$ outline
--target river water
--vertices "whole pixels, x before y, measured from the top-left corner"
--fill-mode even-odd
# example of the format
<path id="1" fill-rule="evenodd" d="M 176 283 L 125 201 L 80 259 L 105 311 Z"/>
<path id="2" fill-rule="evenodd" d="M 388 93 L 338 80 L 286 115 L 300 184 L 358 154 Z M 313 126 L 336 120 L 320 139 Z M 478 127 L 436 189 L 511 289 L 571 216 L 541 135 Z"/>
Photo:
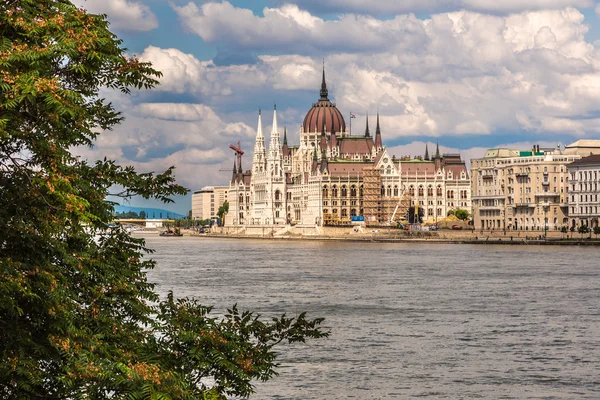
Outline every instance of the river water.
<path id="1" fill-rule="evenodd" d="M 600 249 L 581 247 L 355 243 L 351 242 L 285 241 L 147 237 L 147 244 L 156 251 L 157 268 L 148 274 L 161 294 L 172 289 L 177 297 L 192 296 L 221 313 L 236 302 L 241 309 L 254 310 L 266 316 L 307 311 L 310 317 L 326 317 L 325 326 L 332 331 L 330 338 L 281 347 L 279 376 L 266 383 L 257 383 L 254 399 L 400 399 L 417 398 L 440 399 L 600 399 Z"/>

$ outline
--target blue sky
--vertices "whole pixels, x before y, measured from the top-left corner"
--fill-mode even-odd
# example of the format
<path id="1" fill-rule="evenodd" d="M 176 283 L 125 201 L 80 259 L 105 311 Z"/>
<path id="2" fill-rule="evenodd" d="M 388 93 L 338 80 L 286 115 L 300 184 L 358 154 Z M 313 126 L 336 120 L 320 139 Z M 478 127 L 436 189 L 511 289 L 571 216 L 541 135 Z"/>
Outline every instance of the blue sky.
<path id="1" fill-rule="evenodd" d="M 107 13 L 111 26 L 128 49 L 163 72 L 160 86 L 151 92 L 138 92 L 128 97 L 109 92 L 104 93 L 124 114 L 127 120 L 115 130 L 101 135 L 94 149 L 81 151 L 90 158 L 109 156 L 144 171 L 158 171 L 175 164 L 177 180 L 194 191 L 206 185 L 227 184 L 234 155 L 227 146 L 240 140 L 245 150 L 244 167 L 250 166 L 258 109 L 263 108 L 263 131 L 270 132 L 272 105 L 277 102 L 280 127 L 287 126 L 290 142 L 297 142 L 300 125 L 311 104 L 318 99 L 322 59 L 325 63 L 330 96 L 344 115 L 357 114 L 352 133 L 364 131 L 365 115 L 380 112 L 384 144 L 396 156 L 422 154 L 426 143 L 439 143 L 442 151 L 461 153 L 465 159 L 481 156 L 487 148 L 502 146 L 526 148 L 534 144 L 554 146 L 585 138 L 600 138 L 600 7 L 594 0 L 402 0 L 328 0 L 277 1 L 273 0 L 188 1 L 174 0 L 75 0 L 76 4 L 96 13 Z M 190 195 L 178 199 L 172 209 L 185 214 L 191 207 Z M 151 202 L 132 199 L 132 205 L 156 206 Z"/>

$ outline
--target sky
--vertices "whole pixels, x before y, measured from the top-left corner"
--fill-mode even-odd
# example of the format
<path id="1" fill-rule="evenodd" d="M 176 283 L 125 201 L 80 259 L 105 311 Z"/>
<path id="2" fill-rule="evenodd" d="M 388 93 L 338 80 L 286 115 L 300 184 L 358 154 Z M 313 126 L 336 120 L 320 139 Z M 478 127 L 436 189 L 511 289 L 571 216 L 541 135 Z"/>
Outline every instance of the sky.
<path id="1" fill-rule="evenodd" d="M 74 0 L 75 4 L 93 13 L 104 13 L 129 53 L 153 64 L 162 74 L 159 87 L 127 96 L 107 90 L 101 93 L 123 113 L 124 123 L 102 134 L 93 148 L 79 150 L 89 159 L 109 157 L 144 172 L 162 170 L 175 165 L 177 182 L 193 191 L 208 185 L 227 185 L 235 157 L 228 144 L 242 143 L 244 169 L 250 168 L 259 108 L 263 110 L 263 132 L 269 137 L 273 106 L 277 103 L 278 125 L 287 128 L 289 144 L 297 144 L 303 118 L 319 96 L 322 67 L 324 62 L 329 94 L 348 122 L 350 111 L 358 117 L 352 120 L 352 134 L 363 134 L 367 113 L 373 127 L 375 114 L 379 111 L 383 141 L 391 155 L 423 155 L 427 143 L 431 154 L 438 142 L 441 152 L 460 153 L 466 161 L 482 156 L 487 148 L 504 147 L 527 149 L 536 144 L 546 147 L 569 144 L 579 139 L 600 139 L 600 4 L 592 0 L 308 0 L 287 1 L 269 0 Z M 191 209 L 191 195 L 179 197 L 169 208 L 182 214 Z M 160 206 L 156 202 L 132 198 L 130 206 Z"/>

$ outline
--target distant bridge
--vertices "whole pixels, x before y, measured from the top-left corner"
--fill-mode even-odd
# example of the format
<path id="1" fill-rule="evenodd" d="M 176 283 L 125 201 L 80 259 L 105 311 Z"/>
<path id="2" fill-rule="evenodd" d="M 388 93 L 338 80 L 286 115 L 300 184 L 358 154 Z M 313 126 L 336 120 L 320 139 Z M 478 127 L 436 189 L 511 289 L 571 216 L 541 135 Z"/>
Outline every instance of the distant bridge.
<path id="1" fill-rule="evenodd" d="M 158 227 L 162 227 L 166 223 L 172 223 L 176 222 L 172 219 L 152 219 L 129 218 L 125 219 L 114 219 L 113 221 L 114 223 L 127 224 L 142 226 L 150 228 Z"/>

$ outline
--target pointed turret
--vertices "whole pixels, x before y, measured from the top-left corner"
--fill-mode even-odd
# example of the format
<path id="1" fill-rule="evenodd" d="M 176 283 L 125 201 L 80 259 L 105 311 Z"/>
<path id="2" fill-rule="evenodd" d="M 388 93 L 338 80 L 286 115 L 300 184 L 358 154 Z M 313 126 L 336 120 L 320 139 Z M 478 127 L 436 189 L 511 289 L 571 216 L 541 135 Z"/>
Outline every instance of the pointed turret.
<path id="1" fill-rule="evenodd" d="M 233 170 L 231 182 L 234 183 L 236 182 L 237 172 L 237 167 L 235 157 L 234 159 L 233 166 Z"/>
<path id="2" fill-rule="evenodd" d="M 278 128 L 278 124 L 276 106 L 274 104 L 273 120 L 269 150 L 268 161 L 270 165 L 270 170 L 273 171 L 275 176 L 280 177 L 282 176 L 281 164 L 283 159 L 282 154 L 282 148 L 280 136 Z"/>
<path id="3" fill-rule="evenodd" d="M 429 161 L 429 159 L 428 146 L 426 142 L 426 147 L 425 151 L 424 160 Z"/>
<path id="4" fill-rule="evenodd" d="M 311 170 L 313 174 L 316 173 L 318 165 L 318 163 L 317 150 L 315 146 L 313 154 L 313 159 L 312 166 Z"/>
<path id="5" fill-rule="evenodd" d="M 325 118 L 323 118 L 322 123 L 321 134 L 320 143 L 320 147 L 321 149 L 325 149 L 327 147 L 327 143 L 326 130 Z"/>
<path id="6" fill-rule="evenodd" d="M 321 98 L 319 99 L 322 100 L 328 100 L 328 90 L 326 85 L 325 74 L 324 60 L 323 59 L 323 64 L 322 81 L 320 93 Z"/>
<path id="7" fill-rule="evenodd" d="M 381 134 L 379 120 L 379 112 L 377 112 L 376 134 L 375 137 L 375 146 L 377 149 L 381 149 L 383 147 L 382 144 Z"/>
<path id="8" fill-rule="evenodd" d="M 284 134 L 282 151 L 284 157 L 289 157 L 290 154 L 288 145 L 287 140 L 287 129 L 288 128 L 284 127 Z"/>
<path id="9" fill-rule="evenodd" d="M 322 155 L 320 168 L 320 172 L 323 173 L 323 172 L 328 171 L 328 163 L 327 159 L 326 150 L 324 149 L 322 149 Z"/>
<path id="10" fill-rule="evenodd" d="M 440 169 L 441 167 L 441 157 L 439 149 L 439 143 L 440 142 L 436 143 L 436 153 L 434 158 L 436 171 Z"/>
<path id="11" fill-rule="evenodd" d="M 335 129 L 332 123 L 332 126 L 330 136 L 330 147 L 333 149 L 337 147 L 337 139 Z"/>
<path id="12" fill-rule="evenodd" d="M 262 129 L 262 120 L 261 111 L 259 108 L 258 119 L 257 132 L 255 142 L 254 152 L 252 165 L 252 169 L 253 173 L 266 170 L 266 153 L 265 140 Z"/>
<path id="13" fill-rule="evenodd" d="M 370 137 L 369 125 L 368 120 L 368 114 L 367 112 L 366 118 L 366 122 L 365 137 Z"/>

